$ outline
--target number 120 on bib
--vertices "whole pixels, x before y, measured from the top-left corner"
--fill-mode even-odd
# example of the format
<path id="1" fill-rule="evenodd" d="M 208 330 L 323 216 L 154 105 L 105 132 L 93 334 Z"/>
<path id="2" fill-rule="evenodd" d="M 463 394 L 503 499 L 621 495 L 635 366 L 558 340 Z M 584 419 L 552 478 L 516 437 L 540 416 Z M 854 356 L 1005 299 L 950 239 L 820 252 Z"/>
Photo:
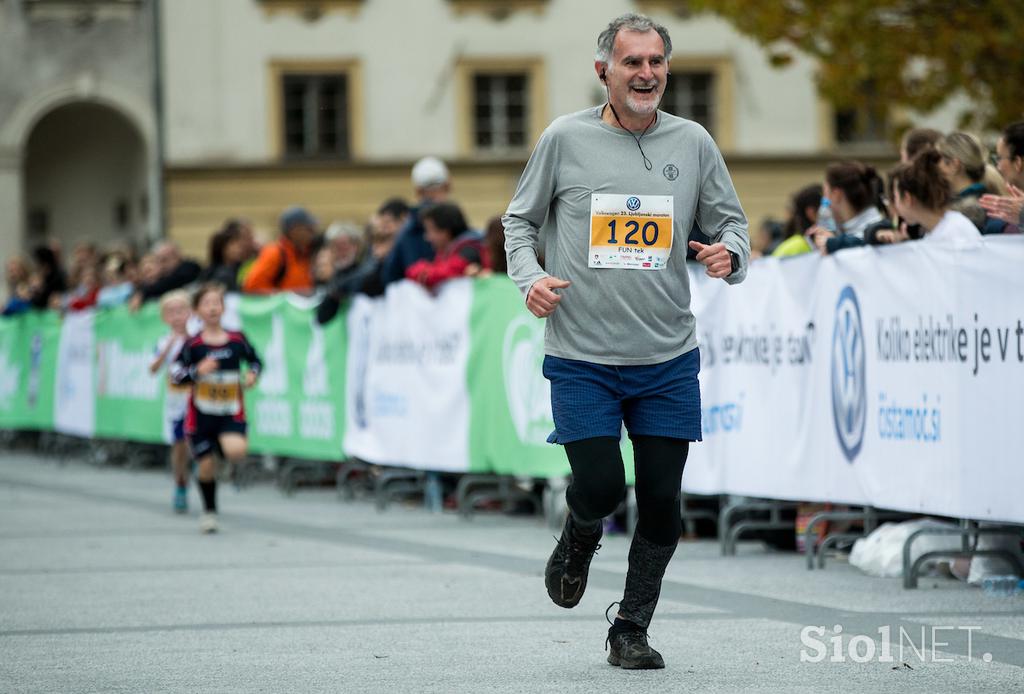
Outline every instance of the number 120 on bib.
<path id="1" fill-rule="evenodd" d="M 660 270 L 666 267 L 671 252 L 673 240 L 673 196 L 648 196 L 621 194 L 594 194 L 591 201 L 589 267 L 646 270 Z"/>

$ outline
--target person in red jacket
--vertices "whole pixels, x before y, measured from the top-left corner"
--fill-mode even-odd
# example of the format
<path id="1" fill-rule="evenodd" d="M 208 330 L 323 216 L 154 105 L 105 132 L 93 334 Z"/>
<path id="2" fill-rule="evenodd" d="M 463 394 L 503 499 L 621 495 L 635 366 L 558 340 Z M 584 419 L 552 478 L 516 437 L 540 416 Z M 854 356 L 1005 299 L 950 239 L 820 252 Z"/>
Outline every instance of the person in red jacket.
<path id="1" fill-rule="evenodd" d="M 419 260 L 407 269 L 405 276 L 431 290 L 446 280 L 466 276 L 474 276 L 482 270 L 491 269 L 490 255 L 479 233 L 469 229 L 463 214 L 457 205 L 446 201 L 424 207 L 420 212 L 420 219 L 424 227 L 426 239 L 435 250 L 435 260 Z"/>
<path id="2" fill-rule="evenodd" d="M 101 288 L 101 284 L 99 271 L 95 264 L 85 264 L 81 271 L 79 284 L 66 298 L 66 307 L 68 311 L 78 311 L 92 308 L 96 305 L 98 294 Z"/>

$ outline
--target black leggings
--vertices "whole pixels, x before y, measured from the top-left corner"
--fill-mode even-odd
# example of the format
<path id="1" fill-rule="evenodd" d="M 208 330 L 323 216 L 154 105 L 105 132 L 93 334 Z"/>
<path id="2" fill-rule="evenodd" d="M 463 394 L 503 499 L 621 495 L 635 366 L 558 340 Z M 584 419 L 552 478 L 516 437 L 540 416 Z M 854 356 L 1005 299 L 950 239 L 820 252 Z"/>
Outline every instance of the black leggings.
<path id="1" fill-rule="evenodd" d="M 690 441 L 656 436 L 631 436 L 634 451 L 638 523 L 636 532 L 652 543 L 663 546 L 673 545 L 678 542 L 682 529 L 679 504 L 681 480 Z M 567 502 L 574 516 L 584 522 L 596 522 L 613 513 L 625 496 L 625 473 L 618 439 L 610 437 L 597 437 L 564 444 L 572 471 L 572 480 L 566 492 Z"/>

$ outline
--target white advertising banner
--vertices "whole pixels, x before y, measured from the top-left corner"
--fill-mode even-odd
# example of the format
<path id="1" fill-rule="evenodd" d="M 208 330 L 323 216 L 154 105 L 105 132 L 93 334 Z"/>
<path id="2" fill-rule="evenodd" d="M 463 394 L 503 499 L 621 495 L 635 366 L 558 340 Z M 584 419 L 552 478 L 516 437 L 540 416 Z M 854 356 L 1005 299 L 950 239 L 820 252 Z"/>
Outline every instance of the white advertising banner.
<path id="1" fill-rule="evenodd" d="M 852 249 L 823 259 L 816 255 L 756 261 L 743 284 L 731 286 L 691 267 L 691 286 L 701 354 L 702 443 L 692 446 L 682 485 L 690 492 L 854 504 L 982 520 L 1024 522 L 1024 237 L 990 237 L 956 248 L 924 241 L 887 248 Z M 254 443 L 268 451 L 333 459 L 345 454 L 376 463 L 432 470 L 550 476 L 568 471 L 562 451 L 543 442 L 552 425 L 546 383 L 539 379 L 541 322 L 527 314 L 521 295 L 506 278 L 447 281 L 436 296 L 409 281 L 391 285 L 383 298 L 356 297 L 347 312 L 347 336 L 341 323 L 310 328 L 309 303 L 255 301 L 244 311 L 247 330 L 267 364 L 258 387 L 247 395 Z M 159 417 L 133 433 L 124 428 L 125 412 L 134 417 L 135 392 L 115 379 L 130 347 L 113 351 L 97 370 L 97 331 L 128 344 L 130 331 L 112 319 L 95 323 L 92 311 L 66 315 L 60 332 L 53 392 L 53 428 L 64 433 L 158 440 Z M 41 342 L 19 363 L 15 358 L 30 348 L 7 337 L 0 354 L 0 392 L 34 403 L 36 394 L 16 395 L 31 364 L 39 361 Z M 130 343 L 150 345 L 164 329 L 154 322 L 154 334 Z"/>
<path id="2" fill-rule="evenodd" d="M 371 299 L 361 295 L 355 299 L 348 314 L 347 417 L 344 447 L 347 454 L 375 463 L 394 464 L 440 471 L 466 471 L 469 467 L 469 399 L 466 372 L 470 346 L 469 317 L 473 293 L 470 280 L 446 281 L 437 297 L 412 282 L 392 283 L 384 297 Z"/>
<path id="3" fill-rule="evenodd" d="M 1024 245 L 1019 238 L 988 238 L 970 247 L 955 247 L 919 241 L 892 248 L 850 250 L 823 259 L 813 256 L 758 261 L 743 284 L 732 286 L 693 272 L 692 283 L 702 356 L 703 443 L 692 447 L 683 488 L 697 493 L 730 493 L 771 498 L 868 504 L 883 508 L 982 519 L 1024 522 L 1024 463 L 1024 272 Z"/>
<path id="4" fill-rule="evenodd" d="M 95 430 L 95 347 L 94 314 L 91 310 L 67 314 L 63 321 L 58 349 L 54 404 L 54 427 L 57 432 L 90 438 Z"/>

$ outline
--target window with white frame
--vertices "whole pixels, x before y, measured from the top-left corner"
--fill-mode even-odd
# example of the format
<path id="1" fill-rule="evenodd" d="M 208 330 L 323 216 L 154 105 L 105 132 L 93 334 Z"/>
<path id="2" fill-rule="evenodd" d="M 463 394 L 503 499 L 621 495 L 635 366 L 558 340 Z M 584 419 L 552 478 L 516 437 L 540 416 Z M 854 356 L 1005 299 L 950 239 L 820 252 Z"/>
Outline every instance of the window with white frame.
<path id="1" fill-rule="evenodd" d="M 344 74 L 296 74 L 282 75 L 283 141 L 285 156 L 289 158 L 337 158 L 346 159 L 350 157 L 349 90 L 348 76 Z"/>
<path id="2" fill-rule="evenodd" d="M 472 78 L 473 142 L 476 149 L 486 151 L 518 150 L 527 147 L 529 138 L 530 91 L 530 75 L 526 72 L 486 72 L 474 74 Z"/>
<path id="3" fill-rule="evenodd" d="M 714 136 L 714 118 L 715 74 L 709 71 L 672 71 L 668 78 L 665 92 L 660 109 L 667 112 L 700 123 Z"/>

